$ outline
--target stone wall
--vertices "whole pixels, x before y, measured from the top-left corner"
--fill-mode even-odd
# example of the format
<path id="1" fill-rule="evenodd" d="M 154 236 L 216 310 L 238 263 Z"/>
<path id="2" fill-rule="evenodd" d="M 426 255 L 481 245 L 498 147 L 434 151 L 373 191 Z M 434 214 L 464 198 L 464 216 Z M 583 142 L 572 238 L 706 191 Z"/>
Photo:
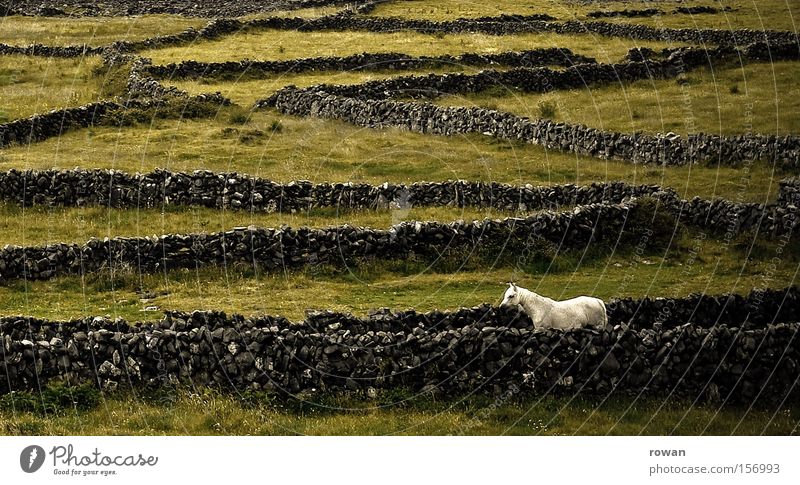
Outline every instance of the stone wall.
<path id="1" fill-rule="evenodd" d="M 24 247 L 7 245 L 0 252 L 0 281 L 22 278 L 29 280 L 44 279 L 66 274 L 81 275 L 110 268 L 148 273 L 210 265 L 242 265 L 264 270 L 276 270 L 326 264 L 345 267 L 364 259 L 397 259 L 411 256 L 434 257 L 466 251 L 486 251 L 510 245 L 514 247 L 535 247 L 535 241 L 543 240 L 565 249 L 579 249 L 591 244 L 616 243 L 624 233 L 628 214 L 639 205 L 635 199 L 622 204 L 599 204 L 579 205 L 571 211 L 544 211 L 527 217 L 498 220 L 457 221 L 449 223 L 413 221 L 399 223 L 386 230 L 345 225 L 321 229 L 284 227 L 277 229 L 249 226 L 223 232 L 145 237 L 119 237 L 101 240 L 93 239 L 84 244 L 64 243 Z M 797 237 L 800 227 L 797 209 L 771 206 L 767 210 L 757 204 L 734 205 L 695 199 L 673 207 L 669 193 L 662 193 L 666 199 L 665 208 L 677 214 L 680 221 L 734 236 L 755 229 L 761 237 L 783 237 L 787 240 Z"/>
<path id="2" fill-rule="evenodd" d="M 431 257 L 467 250 L 482 251 L 511 242 L 520 242 L 538 239 L 549 241 L 565 249 L 584 247 L 593 242 L 616 241 L 623 230 L 631 206 L 614 204 L 594 204 L 577 207 L 569 212 L 546 211 L 525 218 L 487 219 L 467 222 L 459 221 L 448 223 L 412 221 L 399 223 L 386 230 L 343 225 L 321 229 L 282 227 L 278 229 L 249 226 L 223 232 L 145 237 L 121 237 L 91 240 L 84 244 L 66 243 L 24 247 L 7 245 L 0 250 L 0 281 L 21 278 L 29 280 L 44 279 L 67 274 L 79 275 L 111 268 L 144 272 L 152 272 L 211 265 L 237 265 L 273 270 L 322 264 L 345 266 L 364 259 L 378 258 L 385 259 L 406 258 L 412 255 Z"/>
<path id="3" fill-rule="evenodd" d="M 399 76 L 356 84 L 335 85 L 321 84 L 308 89 L 360 99 L 388 99 L 400 96 L 420 98 L 436 98 L 444 95 L 478 93 L 491 88 L 525 92 L 546 92 L 558 90 L 581 89 L 591 86 L 624 83 L 645 79 L 665 79 L 677 77 L 699 67 L 727 61 L 746 62 L 762 62 L 765 58 L 775 60 L 794 51 L 796 60 L 800 60 L 800 52 L 793 46 L 767 46 L 763 44 L 753 44 L 740 49 L 724 46 L 711 49 L 690 47 L 664 50 L 656 56 L 652 50 L 633 49 L 628 53 L 626 61 L 612 64 L 577 63 L 556 54 L 553 58 L 561 57 L 567 69 L 553 69 L 546 67 L 527 67 L 505 70 L 484 70 L 475 74 L 453 73 Z M 257 104 L 269 105 L 276 94 Z M 519 55 L 511 54 L 510 62 L 518 62 Z M 545 60 L 552 58 L 547 54 Z M 639 60 L 629 60 L 635 57 Z"/>
<path id="4" fill-rule="evenodd" d="M 44 140 L 51 137 L 58 136 L 65 132 L 78 127 L 87 127 L 93 125 L 101 116 L 110 111 L 121 107 L 118 103 L 111 101 L 102 101 L 81 106 L 51 111 L 47 113 L 34 115 L 28 118 L 20 119 L 0 125 L 0 148 L 15 144 L 26 144 Z"/>
<path id="5" fill-rule="evenodd" d="M 315 7 L 359 5 L 366 5 L 371 2 L 360 2 L 352 0 L 271 0 L 267 1 L 247 0 L 220 0 L 208 1 L 186 0 L 172 0 L 157 2 L 150 0 L 105 0 L 101 2 L 89 2 L 85 0 L 7 0 L 9 7 L 0 5 L 0 16 L 7 8 L 11 11 L 8 15 L 54 16 L 98 16 L 102 17 L 115 16 L 129 16 L 167 14 L 206 18 L 213 17 L 235 17 L 270 11 L 287 10 Z M 63 9 L 69 8 L 69 15 Z"/>
<path id="6" fill-rule="evenodd" d="M 777 200 L 778 204 L 785 206 L 790 206 L 800 207 L 800 178 L 789 178 L 780 181 L 778 197 Z"/>
<path id="7" fill-rule="evenodd" d="M 739 29 L 732 30 L 718 29 L 659 29 L 641 25 L 610 23 L 599 21 L 586 22 L 578 21 L 561 22 L 544 20 L 540 15 L 522 16 L 508 15 L 470 19 L 465 18 L 439 22 L 419 19 L 408 19 L 357 15 L 352 9 L 317 18 L 285 17 L 270 17 L 250 20 L 224 19 L 213 20 L 201 29 L 188 29 L 179 33 L 155 37 L 139 41 L 122 41 L 111 44 L 111 48 L 124 52 L 185 44 L 204 39 L 213 39 L 247 29 L 264 29 L 314 31 L 339 31 L 346 30 L 380 32 L 393 32 L 407 30 L 428 33 L 480 33 L 495 35 L 536 32 L 573 35 L 590 34 L 648 40 L 709 45 L 745 45 L 758 42 L 799 45 L 795 32 L 782 31 Z"/>
<path id="8" fill-rule="evenodd" d="M 611 23 L 599 21 L 586 22 L 574 20 L 559 22 L 546 15 L 501 15 L 496 17 L 466 18 L 438 22 L 429 20 L 363 16 L 358 13 L 360 8 L 372 9 L 372 3 L 366 2 L 360 7 L 356 4 L 337 13 L 317 18 L 287 17 L 271 17 L 248 20 L 220 18 L 211 21 L 200 29 L 190 28 L 178 33 L 159 36 L 136 41 L 119 41 L 103 47 L 87 48 L 83 46 L 52 47 L 44 46 L 0 46 L 0 51 L 49 55 L 75 56 L 77 52 L 89 49 L 87 53 L 98 54 L 104 49 L 125 52 L 187 44 L 201 40 L 214 39 L 246 29 L 269 29 L 306 31 L 343 30 L 382 32 L 393 32 L 407 30 L 429 33 L 480 33 L 495 35 L 536 32 L 573 35 L 590 34 L 647 40 L 708 45 L 745 45 L 754 43 L 783 44 L 794 45 L 796 51 L 799 45 L 797 34 L 789 31 L 738 29 L 691 29 L 655 28 L 643 25 Z M 334 4 L 337 0 L 307 0 L 312 4 Z"/>
<path id="9" fill-rule="evenodd" d="M 560 66 L 570 66 L 581 63 L 596 63 L 595 59 L 572 53 L 568 48 L 542 48 L 516 52 L 512 51 L 495 54 L 474 54 L 468 53 L 457 56 L 412 56 L 400 53 L 365 53 L 342 57 L 320 57 L 295 59 L 287 61 L 267 61 L 245 60 L 214 63 L 199 62 L 191 60 L 156 66 L 149 65 L 144 69 L 152 75 L 161 78 L 199 78 L 218 77 L 259 76 L 276 73 L 320 71 L 346 71 L 366 69 L 373 70 L 404 70 L 468 65 L 477 66 L 502 65 L 502 66 L 527 67 L 551 65 Z"/>
<path id="10" fill-rule="evenodd" d="M 290 85 L 256 106 L 273 106 L 285 114 L 343 120 L 356 125 L 374 128 L 397 127 L 420 133 L 443 135 L 474 133 L 541 145 L 547 148 L 602 159 L 615 159 L 639 164 L 680 165 L 703 163 L 735 165 L 754 160 L 765 160 L 774 166 L 795 171 L 800 165 L 800 135 L 777 136 L 757 134 L 722 136 L 698 133 L 685 136 L 674 134 L 627 134 L 604 131 L 583 125 L 560 123 L 545 119 L 535 120 L 508 113 L 474 107 L 445 107 L 430 104 L 387 100 L 365 100 L 329 94 L 326 86 L 299 89 Z"/>
<path id="11" fill-rule="evenodd" d="M 282 183 L 238 173 L 199 171 L 188 173 L 159 170 L 141 175 L 109 170 L 12 170 L 0 173 L 0 199 L 25 206 L 37 205 L 62 206 L 96 206 L 123 208 L 145 208 L 171 205 L 234 209 L 261 212 L 297 212 L 316 208 L 335 207 L 343 210 L 403 208 L 421 206 L 444 206 L 490 208 L 511 212 L 536 210 L 597 203 L 619 203 L 630 197 L 638 197 L 669 192 L 671 200 L 678 197 L 671 190 L 652 185 L 631 185 L 621 182 L 594 183 L 590 185 L 521 186 L 491 182 L 452 181 L 405 184 L 327 183 L 314 184 L 308 181 Z"/>
<path id="12" fill-rule="evenodd" d="M 10 55 L 17 54 L 31 56 L 69 58 L 100 54 L 104 49 L 100 47 L 92 47 L 85 45 L 51 46 L 40 44 L 35 44 L 19 46 L 0 43 L 0 55 Z"/>
<path id="13" fill-rule="evenodd" d="M 400 76 L 355 84 L 332 85 L 322 84 L 308 89 L 359 99 L 387 99 L 399 96 L 422 98 L 435 98 L 443 95 L 476 93 L 495 88 L 537 93 L 571 89 L 581 89 L 592 86 L 649 79 L 673 78 L 697 67 L 709 65 L 709 58 L 717 62 L 727 59 L 749 60 L 744 52 L 726 46 L 713 49 L 684 48 L 667 51 L 664 59 L 608 64 L 587 63 L 569 66 L 565 69 L 551 69 L 547 67 L 521 68 L 502 70 L 487 69 L 474 74 L 454 73 Z M 269 105 L 276 94 L 259 104 Z"/>
<path id="14" fill-rule="evenodd" d="M 624 325 L 563 331 L 534 329 L 526 316 L 488 306 L 429 313 L 378 311 L 366 318 L 327 312 L 310 313 L 304 322 L 293 324 L 280 317 L 245 318 L 216 312 L 169 313 L 158 323 L 137 325 L 98 318 L 57 323 L 22 317 L 0 318 L 5 360 L 0 369 L 0 392 L 39 389 L 54 378 L 73 383 L 93 382 L 107 390 L 128 387 L 173 385 L 180 382 L 196 386 L 211 385 L 225 389 L 270 391 L 282 395 L 304 392 L 369 391 L 398 388 L 448 395 L 497 392 L 513 385 L 527 393 L 607 394 L 613 391 L 658 396 L 674 395 L 713 401 L 750 402 L 757 398 L 781 400 L 791 396 L 799 375 L 798 323 L 780 323 L 763 326 L 691 325 L 640 328 Z"/>
<path id="15" fill-rule="evenodd" d="M 622 182 L 595 183 L 588 185 L 521 186 L 491 182 L 452 181 L 405 184 L 326 183 L 314 184 L 308 181 L 281 183 L 245 174 L 203 171 L 185 173 L 160 170 L 143 174 L 129 174 L 121 171 L 76 169 L 72 170 L 18 171 L 0 172 L 0 199 L 22 205 L 77 206 L 98 206 L 121 208 L 149 208 L 170 205 L 233 209 L 260 212 L 294 212 L 333 207 L 344 211 L 370 209 L 379 210 L 437 206 L 488 208 L 509 212 L 519 212 L 602 203 L 623 203 L 629 199 L 647 196 L 655 197 L 677 218 L 685 224 L 735 234 L 758 228 L 761 234 L 771 236 L 791 233 L 797 229 L 797 186 L 796 178 L 781 181 L 777 204 L 744 203 L 720 199 L 708 200 L 697 197 L 690 200 L 681 199 L 673 190 L 655 185 L 632 185 Z"/>
<path id="16" fill-rule="evenodd" d="M 123 113 L 130 108 L 146 109 L 161 106 L 168 99 L 181 98 L 185 103 L 196 102 L 219 106 L 231 104 L 230 100 L 218 93 L 201 94 L 196 96 L 191 96 L 186 92 L 171 86 L 164 86 L 146 72 L 147 60 L 132 56 L 106 52 L 104 62 L 108 65 L 131 64 L 126 87 L 126 96 L 87 104 L 87 105 L 54 110 L 43 114 L 37 114 L 0 125 L 0 149 L 13 144 L 27 144 L 46 140 L 77 128 L 84 128 L 106 122 L 105 116 L 117 112 Z"/>
<path id="17" fill-rule="evenodd" d="M 606 10 L 592 11 L 587 14 L 587 17 L 592 18 L 608 18 L 623 17 L 627 18 L 650 17 L 664 14 L 664 11 L 654 8 L 649 8 L 647 9 L 634 9 L 612 10 Z"/>

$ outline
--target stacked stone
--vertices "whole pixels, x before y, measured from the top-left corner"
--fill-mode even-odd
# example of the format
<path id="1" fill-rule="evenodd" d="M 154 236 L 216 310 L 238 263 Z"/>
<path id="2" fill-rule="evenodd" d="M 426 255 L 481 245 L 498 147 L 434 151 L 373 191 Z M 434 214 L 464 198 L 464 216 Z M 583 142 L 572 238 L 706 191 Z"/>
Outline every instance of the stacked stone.
<path id="1" fill-rule="evenodd" d="M 402 76 L 350 85 L 332 85 L 324 84 L 308 88 L 309 91 L 323 91 L 329 94 L 365 100 L 379 100 L 402 96 L 418 98 L 434 98 L 446 95 L 476 93 L 497 87 L 525 92 L 547 92 L 556 90 L 579 89 L 588 86 L 633 81 L 643 79 L 675 77 L 679 72 L 679 66 L 688 69 L 708 62 L 703 56 L 708 55 L 705 50 L 686 49 L 675 53 L 666 60 L 609 64 L 583 63 L 560 70 L 545 67 L 531 68 L 518 68 L 507 70 L 484 70 L 476 74 L 452 73 Z M 720 48 L 713 51 L 717 59 L 733 55 L 734 50 Z M 280 92 L 257 104 L 270 105 Z"/>
<path id="2" fill-rule="evenodd" d="M 413 254 L 427 256 L 465 248 L 473 249 L 503 244 L 510 240 L 526 241 L 533 236 L 559 244 L 565 248 L 581 248 L 593 241 L 615 240 L 622 230 L 631 206 L 611 204 L 593 204 L 578 207 L 570 212 L 542 212 L 530 217 L 446 223 L 413 221 L 400 223 L 386 230 L 355 227 L 347 225 L 319 229 L 283 227 L 279 229 L 251 227 L 222 232 L 152 237 L 121 237 L 91 240 L 84 244 L 64 243 L 25 247 L 7 245 L 0 252 L 0 280 L 23 278 L 30 280 L 44 279 L 63 274 L 84 274 L 110 267 L 123 270 L 132 269 L 143 272 L 150 272 L 210 265 L 250 265 L 269 270 L 320 264 L 347 265 L 364 258 L 403 258 Z"/>
<path id="3" fill-rule="evenodd" d="M 789 206 L 800 207 L 800 178 L 787 178 L 779 182 L 779 191 L 777 200 L 779 205 L 784 206 Z"/>
<path id="4" fill-rule="evenodd" d="M 47 322 L 30 318 L 10 317 L 0 319 L 6 364 L 0 368 L 0 392 L 41 389 L 52 378 L 72 383 L 93 382 L 108 390 L 124 387 L 171 385 L 180 382 L 238 390 L 250 389 L 286 394 L 302 392 L 358 391 L 404 388 L 457 395 L 469 392 L 495 392 L 513 385 L 531 394 L 570 393 L 607 394 L 613 391 L 749 402 L 757 398 L 782 400 L 790 397 L 799 374 L 800 347 L 796 346 L 797 323 L 771 324 L 756 328 L 689 325 L 672 328 L 634 328 L 624 325 L 566 331 L 534 329 L 524 316 L 484 305 L 476 308 L 424 314 L 379 311 L 364 319 L 330 312 L 311 313 L 303 323 L 293 324 L 282 318 L 228 316 L 218 312 L 169 313 L 156 324 L 138 325 L 98 318 L 66 322 Z"/>
<path id="5" fill-rule="evenodd" d="M 731 294 L 717 295 L 695 294 L 682 298 L 616 298 L 607 302 L 607 313 L 612 324 L 623 324 L 635 329 L 667 329 L 676 328 L 690 322 L 697 326 L 710 327 L 725 325 L 732 327 L 761 328 L 771 323 L 795 321 L 800 313 L 800 288 L 793 286 L 783 289 L 755 289 L 747 295 Z"/>
<path id="6" fill-rule="evenodd" d="M 535 120 L 503 112 L 475 107 L 445 107 L 424 103 L 404 102 L 380 99 L 361 99 L 328 93 L 329 86 L 324 85 L 300 90 L 292 86 L 284 88 L 266 100 L 257 103 L 257 107 L 272 106 L 287 114 L 343 120 L 356 125 L 374 128 L 399 127 L 414 132 L 443 135 L 474 133 L 537 144 L 551 149 L 604 159 L 615 159 L 641 164 L 670 165 L 683 165 L 699 163 L 722 163 L 736 165 L 755 160 L 767 160 L 786 169 L 796 169 L 800 163 L 800 136 L 794 135 L 779 136 L 754 134 L 727 136 L 696 134 L 685 137 L 671 133 L 650 135 L 641 133 L 627 134 L 604 131 L 582 125 L 560 123 L 545 119 Z M 427 96 L 441 92 L 441 85 L 426 90 L 417 86 L 414 94 Z M 377 86 L 371 84 L 365 91 L 370 92 L 377 90 Z M 358 86 L 342 88 L 358 93 Z M 460 75 L 452 75 L 455 80 Z"/>
<path id="7" fill-rule="evenodd" d="M 103 51 L 103 47 L 90 47 L 85 44 L 81 45 L 59 46 L 51 46 L 40 44 L 33 44 L 22 46 L 11 45 L 0 43 L 0 55 L 7 55 L 18 54 L 30 56 L 52 57 L 65 58 L 80 57 L 99 54 Z"/>
<path id="8" fill-rule="evenodd" d="M 64 132 L 77 127 L 85 127 L 93 125 L 99 117 L 109 111 L 120 108 L 120 105 L 112 101 L 102 101 L 81 106 L 55 110 L 42 114 L 37 114 L 28 118 L 20 119 L 0 125 L 0 148 L 13 144 L 26 144 L 47 139 L 54 136 L 59 136 Z"/>
<path id="9" fill-rule="evenodd" d="M 249 0 L 219 0 L 212 2 L 198 2 L 194 0 L 171 0 L 159 2 L 153 2 L 149 0 L 107 0 L 101 3 L 84 0 L 59 0 L 58 2 L 37 0 L 11 0 L 14 10 L 0 4 L 0 14 L 8 11 L 7 15 L 58 16 L 68 16 L 62 8 L 69 7 L 70 16 L 131 16 L 155 14 L 168 14 L 207 18 L 221 18 L 238 17 L 261 12 L 332 6 L 367 5 L 373 2 L 355 2 L 351 0 L 276 0 L 268 2 Z"/>
<path id="10" fill-rule="evenodd" d="M 204 171 L 186 173 L 161 170 L 143 174 L 131 174 L 115 170 L 90 169 L 23 171 L 14 169 L 0 173 L 0 199 L 26 206 L 38 205 L 79 207 L 95 205 L 118 208 L 147 208 L 168 205 L 239 209 L 263 212 L 293 212 L 319 208 L 337 207 L 343 210 L 362 209 L 384 209 L 416 206 L 441 206 L 491 208 L 515 212 L 599 203 L 620 203 L 629 198 L 657 195 L 663 198 L 672 193 L 670 200 L 677 199 L 677 195 L 669 189 L 654 185 L 632 185 L 622 182 L 597 182 L 583 186 L 571 184 L 546 186 L 518 185 L 472 181 L 416 182 L 410 185 L 386 183 L 379 185 L 347 182 L 314 184 L 308 181 L 296 181 L 283 184 L 245 174 Z"/>
<path id="11" fill-rule="evenodd" d="M 412 56 L 400 53 L 365 53 L 342 57 L 320 57 L 295 59 L 287 61 L 266 61 L 244 60 L 213 63 L 199 62 L 191 60 L 156 66 L 148 65 L 145 69 L 150 75 L 162 78 L 200 78 L 242 76 L 261 76 L 274 73 L 324 71 L 328 70 L 345 71 L 364 69 L 379 70 L 403 70 L 465 65 L 476 66 L 494 65 L 531 67 L 548 65 L 567 66 L 585 63 L 596 63 L 595 59 L 572 53 L 568 48 L 542 48 L 531 50 L 506 52 L 495 54 L 468 53 L 456 56 L 447 55 L 437 56 Z"/>
<path id="12" fill-rule="evenodd" d="M 658 9 L 622 9 L 624 10 L 602 11 L 593 11 L 588 13 L 586 17 L 595 18 L 605 18 L 624 17 L 629 18 L 646 17 L 650 17 L 663 14 L 664 12 Z"/>

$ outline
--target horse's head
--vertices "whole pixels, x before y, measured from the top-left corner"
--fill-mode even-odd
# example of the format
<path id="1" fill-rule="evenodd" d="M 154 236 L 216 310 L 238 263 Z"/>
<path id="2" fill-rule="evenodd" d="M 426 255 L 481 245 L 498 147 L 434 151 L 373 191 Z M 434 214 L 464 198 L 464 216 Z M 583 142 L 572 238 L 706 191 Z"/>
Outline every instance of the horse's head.
<path id="1" fill-rule="evenodd" d="M 511 281 L 507 290 L 505 291 L 503 299 L 500 305 L 502 307 L 516 307 L 520 302 L 520 292 L 518 287 Z"/>

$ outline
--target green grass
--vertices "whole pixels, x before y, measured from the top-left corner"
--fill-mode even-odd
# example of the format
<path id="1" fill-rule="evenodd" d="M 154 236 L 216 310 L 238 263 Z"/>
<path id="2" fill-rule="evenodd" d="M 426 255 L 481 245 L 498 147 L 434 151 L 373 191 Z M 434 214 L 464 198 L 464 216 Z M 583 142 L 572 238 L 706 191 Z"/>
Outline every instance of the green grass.
<path id="1" fill-rule="evenodd" d="M 668 14 L 663 16 L 642 18 L 600 19 L 627 23 L 640 23 L 657 27 L 692 28 L 712 28 L 731 29 L 738 28 L 796 30 L 800 11 L 797 4 L 784 0 L 727 0 L 723 2 L 711 0 L 641 2 L 619 1 L 590 2 L 541 0 L 522 2 L 511 0 L 496 0 L 487 2 L 474 0 L 412 0 L 386 3 L 377 7 L 370 15 L 377 16 L 394 16 L 435 20 L 444 20 L 462 17 L 466 18 L 507 14 L 520 14 L 525 15 L 546 13 L 560 20 L 593 20 L 586 16 L 591 11 L 609 11 L 631 9 L 658 8 Z M 670 13 L 680 6 L 701 6 L 721 7 L 731 6 L 735 11 L 716 14 L 704 14 L 690 15 Z"/>
<path id="2" fill-rule="evenodd" d="M 271 17 L 291 17 L 314 18 L 334 14 L 342 10 L 342 6 L 328 6 L 326 7 L 313 7 L 282 11 L 268 11 L 244 16 L 240 19 L 253 19 Z"/>
<path id="3" fill-rule="evenodd" d="M 52 319 L 63 319 L 94 315 L 106 315 L 136 321 L 159 319 L 162 310 L 222 310 L 229 313 L 281 315 L 301 321 L 307 309 L 327 309 L 365 315 L 370 309 L 388 307 L 397 310 L 412 308 L 422 311 L 479 305 L 485 302 L 498 303 L 506 282 L 510 280 L 555 299 L 564 299 L 583 294 L 590 294 L 601 298 L 654 296 L 675 297 L 701 292 L 709 294 L 746 293 L 757 287 L 781 288 L 796 283 L 800 262 L 800 252 L 794 243 L 779 255 L 777 243 L 759 242 L 751 249 L 752 237 L 738 237 L 729 244 L 715 238 L 697 239 L 697 231 L 678 237 L 666 251 L 643 245 L 638 255 L 630 248 L 619 248 L 614 252 L 596 247 L 586 252 L 576 251 L 556 252 L 554 247 L 527 254 L 516 250 L 483 248 L 472 255 L 463 250 L 450 251 L 440 258 L 416 257 L 399 260 L 357 261 L 346 267 L 333 268 L 324 266 L 278 272 L 256 272 L 239 263 L 226 267 L 209 267 L 156 274 L 140 274 L 131 269 L 118 269 L 113 275 L 104 270 L 83 277 L 67 276 L 38 282 L 11 281 L 0 287 L 3 315 L 28 315 Z M 780 255 L 780 265 L 773 262 Z"/>
<path id="4" fill-rule="evenodd" d="M 66 59 L 35 57 L 19 55 L 0 55 L 0 123 L 10 121 L 55 109 L 85 104 L 98 99 L 104 78 L 94 74 L 93 70 L 101 64 L 100 59 L 95 57 L 88 58 Z"/>
<path id="5" fill-rule="evenodd" d="M 366 52 L 397 52 L 415 56 L 424 55 L 434 56 L 447 54 L 456 55 L 468 52 L 495 53 L 512 50 L 560 47 L 568 48 L 577 53 L 594 57 L 601 62 L 614 62 L 620 60 L 632 47 L 647 47 L 659 49 L 676 45 L 659 42 L 639 41 L 621 38 L 608 38 L 601 42 L 589 35 L 523 34 L 497 36 L 482 34 L 430 34 L 410 32 L 377 33 L 356 31 L 352 32 L 309 32 L 266 30 L 246 30 L 220 39 L 194 43 L 189 45 L 144 51 L 140 55 L 152 58 L 154 64 L 164 64 L 189 59 L 205 62 L 217 62 L 243 59 L 280 60 L 322 56 L 344 56 Z"/>
<path id="6" fill-rule="evenodd" d="M 288 116 L 269 110 L 255 112 L 248 123 L 231 125 L 230 118 L 242 108 L 223 109 L 213 120 L 155 120 L 153 125 L 122 128 L 100 127 L 69 132 L 58 138 L 26 146 L 10 147 L 0 152 L 0 170 L 87 167 L 146 172 L 159 167 L 176 171 L 203 169 L 218 171 L 236 171 L 279 181 L 306 179 L 316 182 L 335 181 L 360 181 L 374 183 L 458 179 L 541 185 L 560 183 L 588 184 L 597 181 L 621 180 L 638 184 L 658 184 L 674 188 L 683 196 L 721 197 L 738 200 L 765 202 L 775 200 L 778 179 L 786 176 L 761 163 L 754 164 L 747 173 L 732 167 L 650 167 L 565 154 L 529 144 L 499 140 L 480 135 L 445 137 L 411 133 L 398 129 L 377 130 L 357 127 L 343 122 Z M 282 126 L 281 132 L 273 132 L 271 126 L 278 119 Z"/>
<path id="7" fill-rule="evenodd" d="M 16 204 L 0 203 L 0 240 L 1 244 L 40 245 L 61 242 L 84 242 L 93 237 L 98 238 L 120 236 L 146 236 L 166 234 L 226 231 L 236 227 L 255 225 L 265 227 L 278 227 L 282 225 L 318 227 L 346 224 L 380 228 L 387 228 L 391 225 L 405 220 L 433 220 L 448 221 L 460 219 L 468 220 L 509 217 L 516 215 L 489 209 L 439 207 L 417 208 L 406 210 L 370 210 L 350 211 L 345 209 L 327 208 L 298 213 L 271 213 L 212 209 L 200 207 L 167 206 L 163 212 L 159 209 L 112 209 L 99 207 L 75 208 L 37 206 L 24 209 Z"/>
<path id="8" fill-rule="evenodd" d="M 177 33 L 190 27 L 199 28 L 207 24 L 208 19 L 188 18 L 176 15 L 146 15 L 133 17 L 91 17 L 57 18 L 11 16 L 0 18 L 0 43 L 15 45 L 26 45 L 36 43 L 47 45 L 81 45 L 100 46 L 123 40 L 131 41 L 140 40 L 155 36 Z"/>
<path id="9" fill-rule="evenodd" d="M 788 404 L 782 407 L 759 405 L 753 408 L 734 406 L 719 407 L 677 399 L 631 398 L 626 396 L 594 397 L 545 396 L 540 398 L 519 395 L 504 399 L 488 395 L 443 400 L 401 392 L 382 392 L 373 400 L 352 396 L 328 397 L 314 403 L 294 399 L 277 401 L 268 397 L 225 393 L 204 389 L 198 393 L 180 391 L 167 399 L 123 393 L 108 395 L 91 409 L 66 409 L 56 413 L 0 412 L 0 435 L 550 435 L 797 435 L 800 412 L 796 405 Z"/>
<path id="10" fill-rule="evenodd" d="M 555 107 L 554 120 L 572 123 L 579 123 L 602 129 L 628 133 L 639 131 L 654 132 L 737 134 L 742 133 L 787 134 L 800 133 L 800 120 L 796 115 L 800 107 L 800 88 L 795 80 L 800 74 L 800 64 L 793 62 L 776 62 L 771 64 L 764 63 L 696 69 L 678 79 L 637 81 L 623 86 L 618 84 L 541 94 L 531 94 L 508 90 L 446 97 L 436 102 L 443 105 L 476 105 L 510 112 L 534 118 L 544 117 L 539 107 L 547 103 Z"/>

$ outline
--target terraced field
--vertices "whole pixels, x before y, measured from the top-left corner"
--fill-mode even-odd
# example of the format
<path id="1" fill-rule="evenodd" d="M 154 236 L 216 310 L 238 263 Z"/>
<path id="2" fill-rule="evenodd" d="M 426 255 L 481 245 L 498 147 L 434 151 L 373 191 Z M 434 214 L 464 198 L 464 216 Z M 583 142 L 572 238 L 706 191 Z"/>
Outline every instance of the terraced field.
<path id="1" fill-rule="evenodd" d="M 0 282 L 0 329 L 7 344 L 0 372 L 0 434 L 505 434 L 797 434 L 800 426 L 796 280 L 800 266 L 800 125 L 800 52 L 793 18 L 800 13 L 787 2 L 624 2 L 394 1 L 307 3 L 293 11 L 290 4 L 175 2 L 170 11 L 118 11 L 116 2 L 46 11 L 24 1 L 0 21 Z M 507 280 L 558 300 L 590 294 L 607 302 L 609 328 L 532 331 L 536 322 L 498 307 Z"/>

